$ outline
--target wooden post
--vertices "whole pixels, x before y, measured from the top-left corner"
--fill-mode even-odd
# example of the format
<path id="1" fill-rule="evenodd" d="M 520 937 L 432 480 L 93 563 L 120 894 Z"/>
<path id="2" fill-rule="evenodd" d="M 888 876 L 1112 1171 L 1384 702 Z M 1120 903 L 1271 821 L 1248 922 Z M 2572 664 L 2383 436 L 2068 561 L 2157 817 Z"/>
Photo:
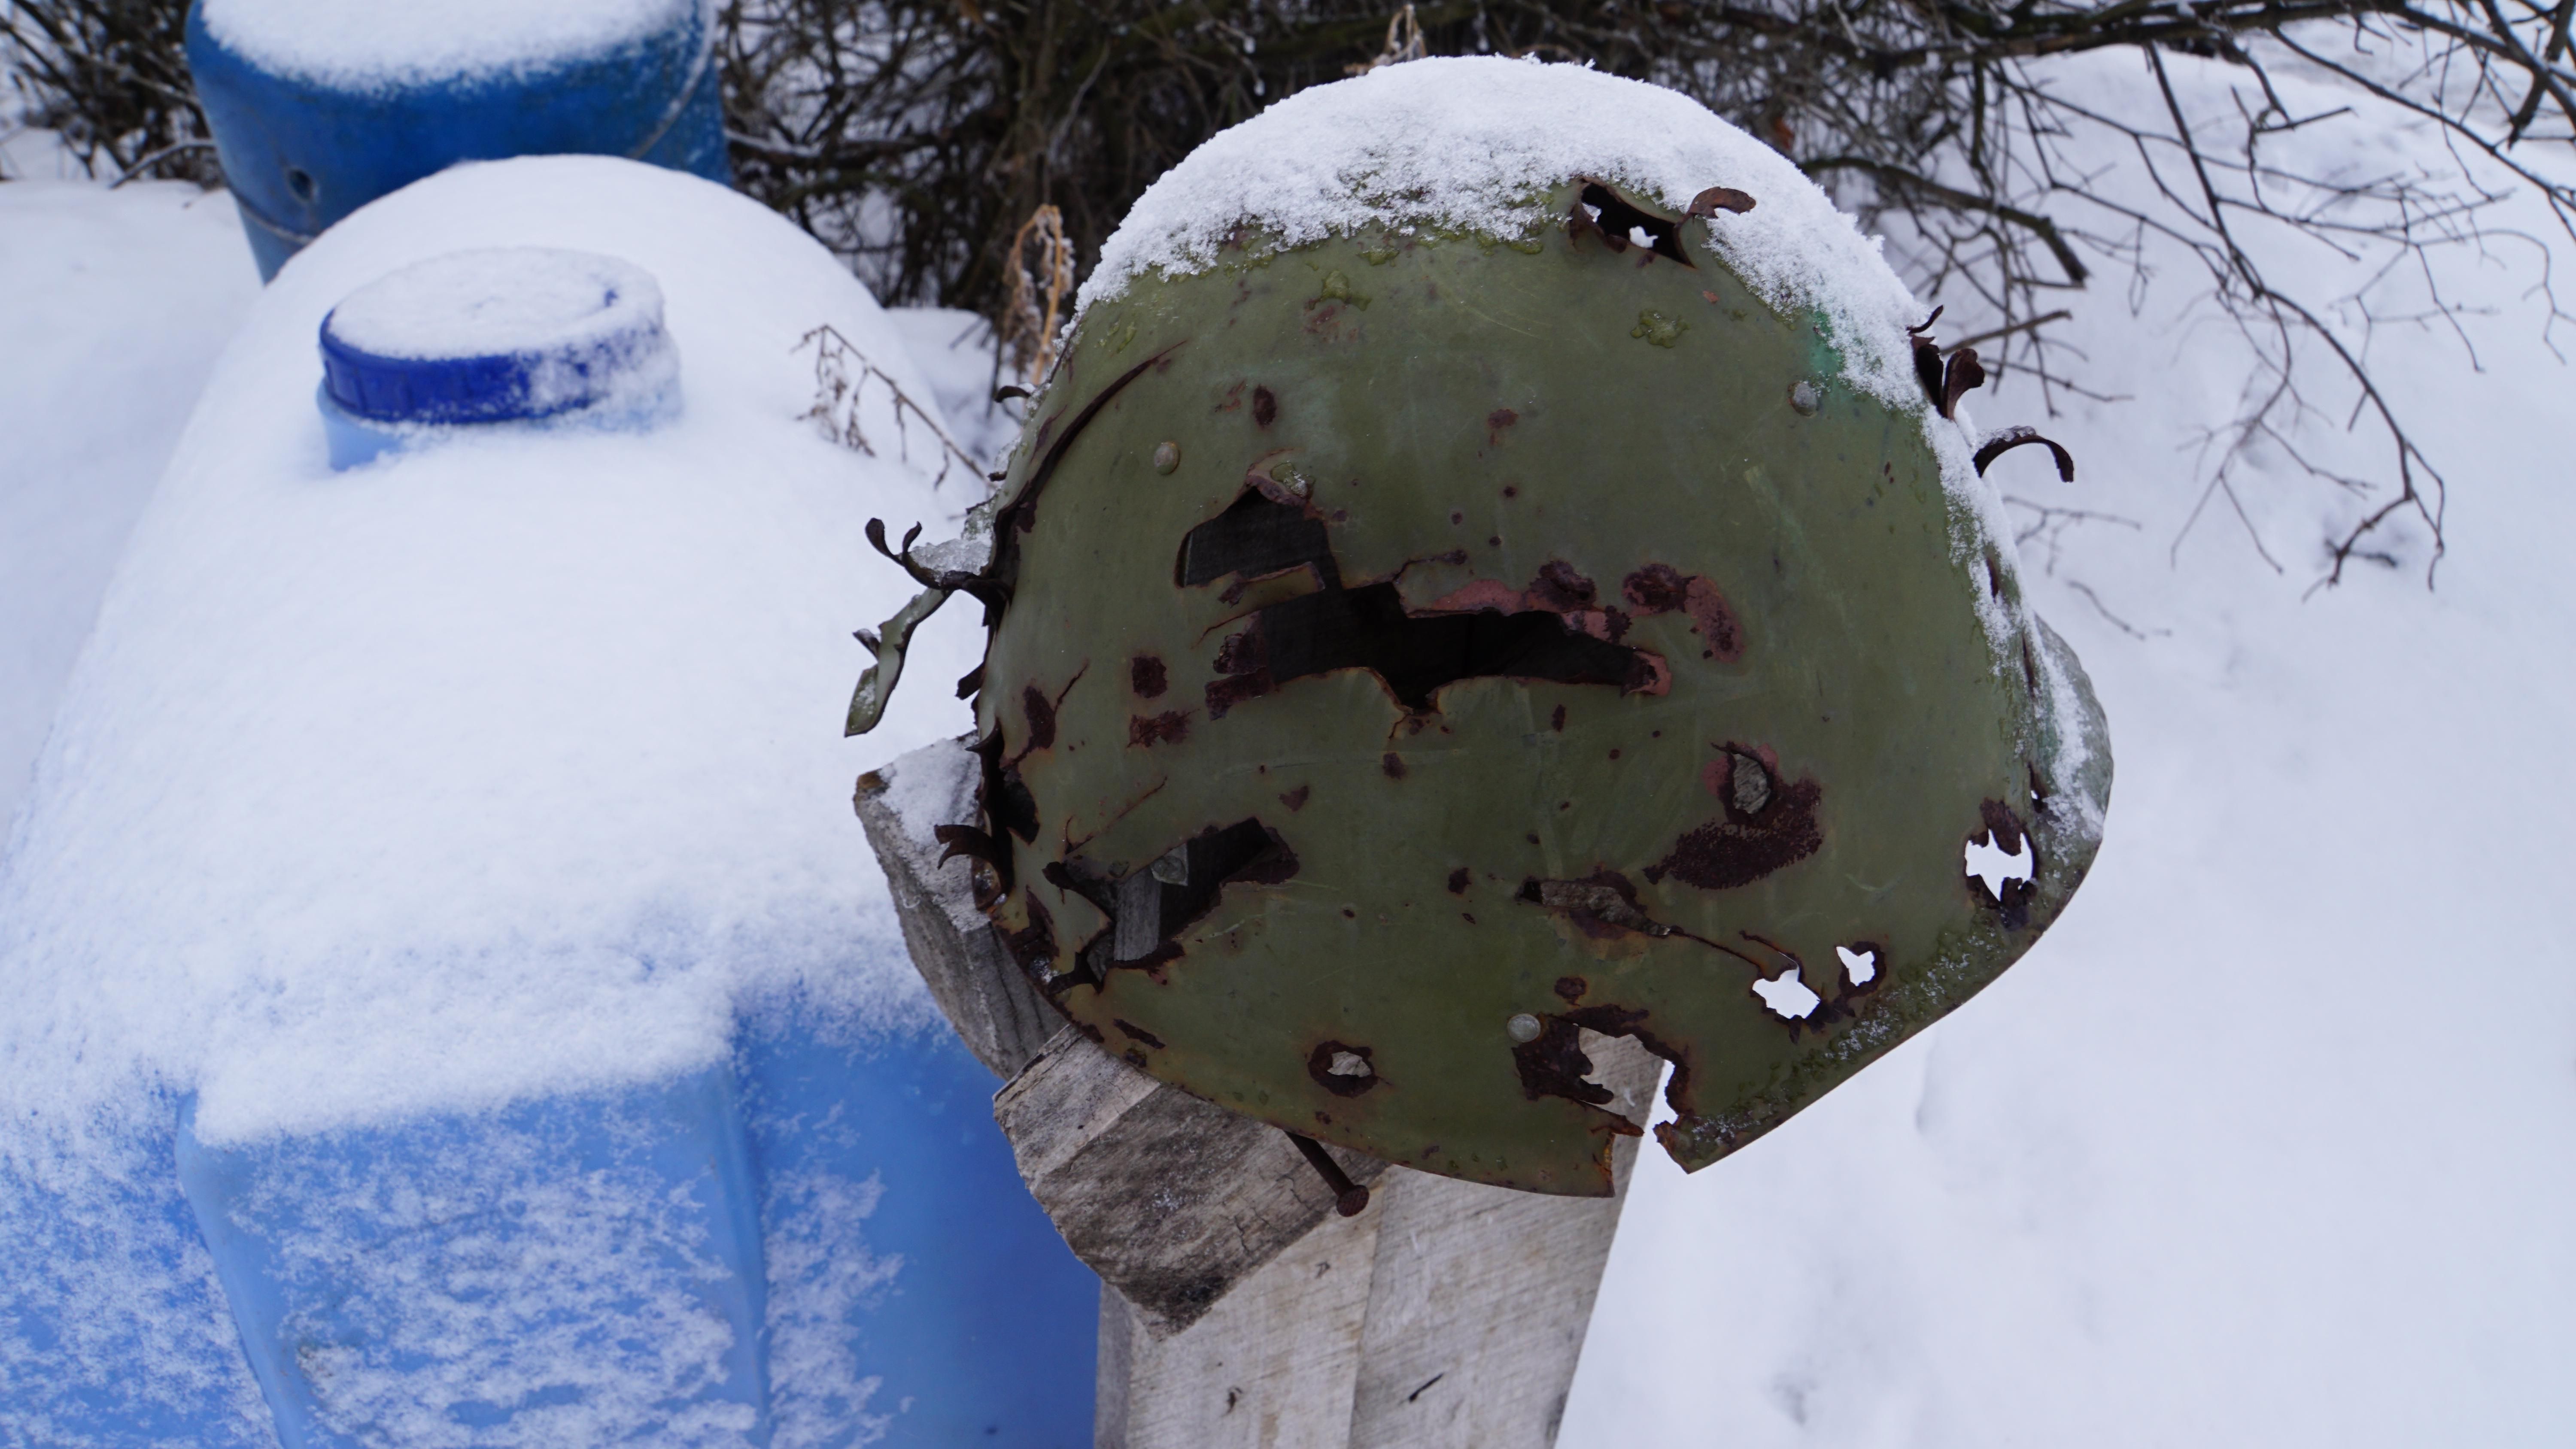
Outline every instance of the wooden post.
<path id="1" fill-rule="evenodd" d="M 888 875 L 915 963 L 971 1048 L 1009 1082 L 996 1097 L 996 1117 L 1013 1143 L 1023 1178 L 1077 1254 L 1103 1276 L 1096 1449 L 1547 1449 L 1555 1438 L 1635 1158 L 1637 1138 L 1617 1141 L 1612 1198 L 1561 1198 L 1459 1181 L 1328 1149 L 1351 1181 L 1373 1186 L 1369 1206 L 1349 1218 L 1286 1133 L 1157 1082 L 1067 1027 L 1038 1042 L 1045 1007 L 992 937 L 972 898 L 971 861 L 941 861 L 935 826 L 970 822 L 977 763 L 958 742 L 941 742 L 862 778 L 856 806 Z M 1663 1066 L 1633 1040 L 1584 1033 L 1583 1048 L 1620 1113 L 1643 1125 Z"/>

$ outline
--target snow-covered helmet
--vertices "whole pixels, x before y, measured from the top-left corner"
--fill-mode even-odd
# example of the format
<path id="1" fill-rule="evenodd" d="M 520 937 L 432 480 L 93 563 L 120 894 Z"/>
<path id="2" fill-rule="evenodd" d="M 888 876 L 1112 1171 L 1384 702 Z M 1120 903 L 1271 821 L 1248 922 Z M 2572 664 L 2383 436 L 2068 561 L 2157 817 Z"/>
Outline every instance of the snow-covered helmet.
<path id="1" fill-rule="evenodd" d="M 1017 958 L 1070 1018 L 1146 1072 L 1239 1112 L 1417 1169 L 1544 1192 L 1607 1193 L 1610 1139 L 1634 1131 L 1587 1078 L 1584 1033 L 1632 1036 L 1674 1064 L 1663 1145 L 1693 1169 L 1761 1134 L 1983 987 L 2057 916 L 2093 857 L 2111 778 L 2104 724 L 2073 653 L 2030 613 L 1957 399 L 1977 366 L 1920 338 L 1912 299 L 1846 217 L 1786 162 L 1676 94 L 1576 68 L 1462 59 L 1416 62 L 1304 93 L 1205 145 L 1148 193 L 1108 248 L 995 502 L 991 563 L 964 584 L 992 607 L 980 700 L 991 918 Z"/>

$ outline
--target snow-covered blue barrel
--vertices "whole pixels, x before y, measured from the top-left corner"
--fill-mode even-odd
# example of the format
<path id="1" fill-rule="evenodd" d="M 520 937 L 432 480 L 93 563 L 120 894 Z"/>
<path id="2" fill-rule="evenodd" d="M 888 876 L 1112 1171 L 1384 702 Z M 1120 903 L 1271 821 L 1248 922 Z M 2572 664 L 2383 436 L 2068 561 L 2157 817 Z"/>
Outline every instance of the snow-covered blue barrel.
<path id="1" fill-rule="evenodd" d="M 727 181 L 719 83 L 712 61 L 712 12 L 703 0 L 417 0 L 389 7 L 341 0 L 194 0 L 185 37 L 192 76 L 263 278 L 271 278 L 289 255 L 357 208 L 458 161 L 565 152 L 624 156 Z"/>
<path id="2" fill-rule="evenodd" d="M 985 484 L 931 432 L 932 404 L 890 321 L 828 253 L 766 209 L 702 180 L 621 160 L 556 156 L 456 167 L 353 214 L 270 289 L 208 388 L 100 612 L 0 872 L 0 1442 L 54 1445 L 1088 1445 L 1099 1289 L 1028 1196 L 989 1109 L 997 1082 L 936 1014 L 849 802 L 855 775 L 969 723 L 955 700 L 911 698 L 862 747 L 842 740 L 853 625 L 898 608 L 909 582 L 865 565 L 868 517 L 951 527 Z M 962 675 L 978 653 L 971 623 L 933 622 L 914 654 Z M 385 446 L 333 455 L 345 428 Z M 897 415 L 896 387 L 931 411 Z"/>

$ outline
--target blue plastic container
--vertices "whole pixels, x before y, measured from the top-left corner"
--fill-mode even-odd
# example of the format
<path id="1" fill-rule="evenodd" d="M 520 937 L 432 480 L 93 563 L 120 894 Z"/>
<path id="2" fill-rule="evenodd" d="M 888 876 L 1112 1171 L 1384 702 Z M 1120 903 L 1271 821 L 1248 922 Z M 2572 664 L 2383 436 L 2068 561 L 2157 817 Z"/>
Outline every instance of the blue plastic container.
<path id="1" fill-rule="evenodd" d="M 1100 1286 L 1029 1195 L 989 1105 L 999 1082 L 943 1024 L 898 1029 L 764 1000 L 740 1005 L 727 1042 L 678 1075 L 235 1141 L 201 1138 L 193 1099 L 154 1091 L 121 1118 L 51 1124 L 66 1152 L 0 1155 L 0 1445 L 321 1449 L 390 1445 L 894 1446 L 898 1449 L 1083 1449 L 1092 1443 Z M 322 324 L 319 399 L 337 458 L 481 435 L 522 453 L 520 478 L 570 477 L 628 466 L 638 450 L 596 430 L 650 428 L 679 409 L 679 363 L 652 275 L 621 259 L 561 249 L 491 248 L 428 257 L 351 290 Z M 407 487 L 412 460 L 395 455 L 317 499 L 348 517 Z M 399 708 L 404 676 L 386 664 L 386 698 Z"/>
<path id="2" fill-rule="evenodd" d="M 601 53 L 527 58 L 512 65 L 399 83 L 293 73 L 228 46 L 206 25 L 207 0 L 196 0 L 190 10 L 185 44 L 197 91 L 264 281 L 323 229 L 369 202 L 459 161 L 526 155 L 577 153 L 624 156 L 730 183 L 707 12 L 697 5 L 674 6 L 669 24 Z M 213 0 L 240 10 L 261 0 Z"/>
<path id="3" fill-rule="evenodd" d="M 179 1132 L 178 1171 L 285 1449 L 419 1442 L 766 1444 L 778 1435 L 802 1443 L 1081 1449 L 1091 1443 L 1099 1287 L 1025 1191 L 988 1106 L 995 1079 L 944 1029 L 840 1043 L 797 1022 L 746 1026 L 733 1060 L 666 1083 L 371 1129 L 216 1149 Z"/>

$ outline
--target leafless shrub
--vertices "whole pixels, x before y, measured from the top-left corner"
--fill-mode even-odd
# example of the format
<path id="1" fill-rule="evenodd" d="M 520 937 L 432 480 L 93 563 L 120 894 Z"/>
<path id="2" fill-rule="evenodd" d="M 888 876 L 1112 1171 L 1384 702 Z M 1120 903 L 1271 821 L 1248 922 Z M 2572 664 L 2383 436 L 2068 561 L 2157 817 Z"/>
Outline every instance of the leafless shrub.
<path id="1" fill-rule="evenodd" d="M 218 184 L 222 174 L 184 62 L 185 0 L 0 0 L 0 68 L 5 68 L 25 124 L 57 130 L 67 149 L 90 173 L 117 181 L 149 176 Z"/>
<path id="2" fill-rule="evenodd" d="M 2491 219 L 2506 182 L 2541 195 L 2562 236 L 2529 238 L 2541 255 L 2576 230 L 2576 192 L 2567 181 L 2576 70 L 2568 55 L 2572 0 L 1751 0 L 1721 4 L 1524 0 L 1386 6 L 1382 0 L 1109 0 L 732 0 L 724 50 L 738 175 L 849 258 L 882 295 L 1008 314 L 1015 222 L 1050 203 L 1086 260 L 1143 187 L 1205 137 L 1296 89 L 1419 50 L 1577 59 L 1681 89 L 1782 150 L 1895 241 L 1899 263 L 1995 347 L 1993 361 L 2036 382 L 2049 406 L 2078 383 L 2049 326 L 2069 315 L 2061 298 L 2110 272 L 2141 288 L 2158 253 L 2178 247 L 2245 345 L 2242 404 L 2206 438 L 2202 501 L 2245 514 L 2238 484 L 2252 451 L 2278 451 L 2349 497 L 2321 543 L 2320 583 L 2333 583 L 2407 519 L 2419 526 L 2428 578 L 2442 545 L 2444 482 L 2369 362 L 2374 328 L 2458 324 L 2462 309 L 2431 287 L 2430 250 L 2516 240 Z M 2463 164 L 2446 175 L 2359 173 L 2295 145 L 2354 116 L 2285 100 L 2284 71 L 2331 81 L 2444 129 Z M 2124 52 L 2148 68 L 2160 105 L 2133 115 L 2097 103 L 2069 74 L 2094 52 Z M 2176 57 L 2232 76 L 2223 110 L 2209 114 L 2170 73 Z M 2376 463 L 2316 446 L 2337 419 L 2376 431 Z M 2339 265 L 2324 280 L 2276 262 L 2285 240 L 2324 246 Z M 2392 313 L 2382 292 L 2411 267 L 2426 294 Z M 2538 311 L 2549 328 L 2565 317 L 2544 279 Z M 2112 175 L 2092 160 L 2115 148 L 2133 158 Z"/>
<path id="3" fill-rule="evenodd" d="M 2336 494 L 2316 565 L 2321 587 L 2363 560 L 2440 559 L 2446 484 L 2371 359 L 2381 333 L 2445 331 L 2466 348 L 2465 308 L 2439 288 L 2435 249 L 2527 247 L 2542 271 L 2531 309 L 2553 345 L 2563 311 L 2546 268 L 2576 231 L 2576 0 L 1415 0 L 722 0 L 718 41 L 737 182 L 832 246 L 888 302 L 939 302 L 980 311 L 1030 360 L 1025 312 L 1053 289 L 1054 259 L 1029 262 L 1027 220 L 1050 206 L 1072 258 L 1088 262 L 1138 193 L 1206 137 L 1301 87 L 1420 54 L 1494 53 L 1579 61 L 1682 89 L 1789 155 L 1893 241 L 1893 256 L 1989 357 L 2037 387 L 2050 408 L 2082 385 L 2057 332 L 2071 292 L 2118 278 L 2133 299 L 2177 255 L 2242 343 L 2240 401 L 2203 438 L 2200 510 L 2244 517 L 2249 461 L 2276 454 Z M 0 0 L 0 50 L 32 123 L 60 128 L 73 152 L 100 174 L 217 176 L 181 57 L 183 0 Z M 2367 130 L 2393 115 L 2439 130 L 2456 165 L 2439 173 L 2359 165 Z M 2106 54 L 2141 67 L 2147 105 L 2125 109 L 2085 81 Z M 2502 222 L 2508 192 L 2536 199 L 2553 229 L 2529 236 Z M 2376 112 L 2368 120 L 2323 96 L 2329 88 Z"/>
<path id="4" fill-rule="evenodd" d="M 2236 414 L 2207 429 L 2199 514 L 2217 503 L 2244 519 L 2241 468 L 2256 448 L 2274 451 L 2350 497 L 2324 542 L 2318 585 L 2338 583 L 2354 560 L 2387 556 L 2387 529 L 2405 519 L 2421 525 L 2427 581 L 2442 552 L 2445 482 L 2369 360 L 2374 334 L 2393 325 L 2447 327 L 2465 346 L 2464 308 L 2442 294 L 2427 255 L 2436 248 L 2529 243 L 2541 267 L 2536 310 L 2546 337 L 2566 318 L 2548 276 L 2552 242 L 2570 236 L 2568 3 L 2360 4 L 2217 0 L 2049 7 L 1843 5 L 1826 0 L 1798 12 L 1804 30 L 1767 33 L 1814 80 L 1774 109 L 1772 137 L 1871 219 L 1904 237 L 1920 283 L 1951 298 L 1965 292 L 2016 333 L 2010 353 L 2050 392 L 2072 385 L 2051 363 L 2042 309 L 2107 263 L 2141 285 L 2150 253 L 2188 255 L 2217 310 L 2238 329 L 2247 369 Z M 2333 88 L 2441 127 L 2462 164 L 2444 175 L 2361 169 L 2351 129 L 2339 147 L 2307 132 L 2358 123 L 2347 105 L 2292 103 L 2284 76 Z M 2144 64 L 2155 106 L 2127 113 L 2087 95 L 2066 74 L 2073 56 L 2124 49 Z M 2525 236 L 2492 219 L 2509 183 L 2536 193 L 2557 225 L 2557 238 Z M 2228 77 L 2221 109 L 2176 81 L 2177 56 L 2219 62 Z M 2379 436 L 2378 462 L 2354 464 L 2332 436 L 2361 424 Z M 2133 158 L 2116 177 L 2078 159 L 2108 151 Z M 2389 311 L 2394 279 L 2411 272 L 2412 300 Z"/>

